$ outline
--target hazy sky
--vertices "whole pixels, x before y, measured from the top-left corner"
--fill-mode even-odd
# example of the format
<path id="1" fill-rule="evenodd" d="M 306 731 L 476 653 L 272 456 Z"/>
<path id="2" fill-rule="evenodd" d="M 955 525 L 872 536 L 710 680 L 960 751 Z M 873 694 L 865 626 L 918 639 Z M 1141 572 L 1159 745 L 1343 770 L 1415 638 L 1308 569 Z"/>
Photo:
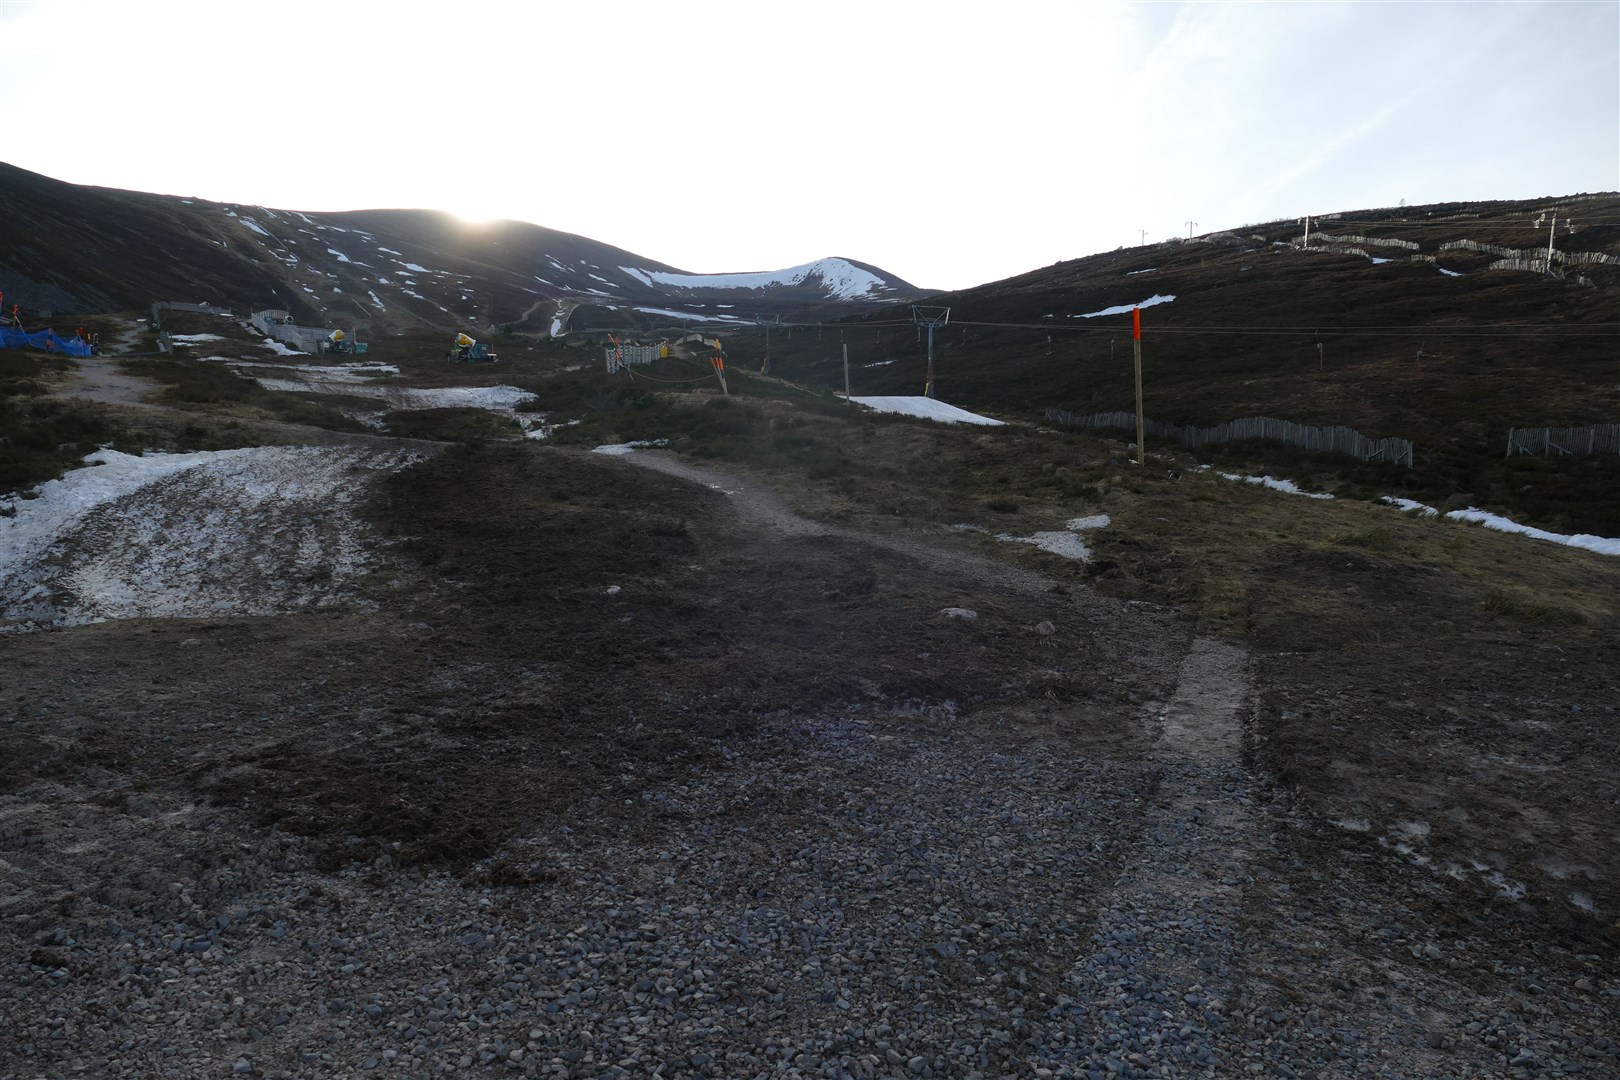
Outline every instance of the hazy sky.
<path id="1" fill-rule="evenodd" d="M 473 217 L 512 217 L 591 237 L 697 273 L 776 269 L 835 254 L 872 263 L 922 287 L 963 288 L 1065 259 L 1157 239 L 1310 213 L 1456 199 L 1537 197 L 1620 188 L 1620 1 L 1515 3 L 1083 3 L 1076 0 L 770 3 L 457 0 L 453 2 L 0 0 L 0 113 L 5 121 L 4 161 L 71 182 L 305 210 L 432 206 Z"/>

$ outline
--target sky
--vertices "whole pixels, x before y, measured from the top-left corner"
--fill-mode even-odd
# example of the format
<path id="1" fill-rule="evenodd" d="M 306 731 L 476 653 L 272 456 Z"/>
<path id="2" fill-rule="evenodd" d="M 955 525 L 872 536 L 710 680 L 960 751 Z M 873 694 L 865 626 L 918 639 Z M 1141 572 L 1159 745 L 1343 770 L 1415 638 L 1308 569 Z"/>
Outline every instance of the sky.
<path id="1" fill-rule="evenodd" d="M 1620 0 L 1529 2 L 1086 3 L 1079 0 L 877 0 L 782 4 L 663 0 L 389 2 L 0 0 L 0 109 L 8 136 L 0 160 L 68 182 L 306 211 L 402 207 L 442 208 L 473 220 L 510 217 L 607 242 L 692 273 L 764 272 L 836 256 L 867 262 L 923 288 L 960 289 L 1106 250 L 1309 214 L 1464 199 L 1529 199 L 1620 188 Z"/>

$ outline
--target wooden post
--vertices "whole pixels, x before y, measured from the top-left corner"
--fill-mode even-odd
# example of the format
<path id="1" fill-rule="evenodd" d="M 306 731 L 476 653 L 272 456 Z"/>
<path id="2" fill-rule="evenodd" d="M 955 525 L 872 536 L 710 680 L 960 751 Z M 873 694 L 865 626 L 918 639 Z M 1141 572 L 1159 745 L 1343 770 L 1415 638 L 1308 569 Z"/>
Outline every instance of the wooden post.
<path id="1" fill-rule="evenodd" d="M 1139 307 L 1133 309 L 1133 332 L 1135 383 L 1135 402 L 1138 456 L 1137 461 L 1139 466 L 1145 464 L 1145 424 L 1143 398 L 1143 383 L 1140 340 L 1141 336 L 1140 311 Z"/>
<path id="2" fill-rule="evenodd" d="M 847 344 L 843 346 L 843 358 L 844 376 L 846 395 L 846 403 L 850 398 L 850 380 L 848 350 Z"/>

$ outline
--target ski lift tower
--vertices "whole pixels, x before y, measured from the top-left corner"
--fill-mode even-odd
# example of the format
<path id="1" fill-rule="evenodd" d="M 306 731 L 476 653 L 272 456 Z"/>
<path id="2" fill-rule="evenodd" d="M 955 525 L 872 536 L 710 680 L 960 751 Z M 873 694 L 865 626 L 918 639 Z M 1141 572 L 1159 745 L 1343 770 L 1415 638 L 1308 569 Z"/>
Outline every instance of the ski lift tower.
<path id="1" fill-rule="evenodd" d="M 771 328 L 781 324 L 781 315 L 768 315 L 756 313 L 754 317 L 755 324 L 764 328 L 765 334 L 765 344 L 764 355 L 760 373 L 771 374 L 770 336 Z"/>
<path id="2" fill-rule="evenodd" d="M 934 398 L 934 333 L 936 328 L 947 325 L 951 308 L 947 307 L 936 307 L 932 308 L 913 305 L 911 309 L 913 314 L 914 323 L 920 327 L 926 327 L 928 332 L 927 374 L 924 397 Z"/>

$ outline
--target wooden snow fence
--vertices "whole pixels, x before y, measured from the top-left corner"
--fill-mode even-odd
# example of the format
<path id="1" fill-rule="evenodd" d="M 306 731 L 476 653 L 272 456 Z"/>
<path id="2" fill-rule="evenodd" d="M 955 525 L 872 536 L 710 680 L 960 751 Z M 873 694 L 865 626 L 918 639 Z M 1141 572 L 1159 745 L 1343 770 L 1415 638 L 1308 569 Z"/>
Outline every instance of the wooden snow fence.
<path id="1" fill-rule="evenodd" d="M 1364 461 L 1380 460 L 1411 467 L 1413 463 L 1413 444 L 1407 439 L 1393 437 L 1374 439 L 1342 426 L 1319 427 L 1266 417 L 1247 417 L 1206 428 L 1174 425 L 1146 419 L 1144 426 L 1148 436 L 1175 442 L 1187 448 L 1252 439 L 1279 441 L 1315 452 L 1346 454 Z M 1063 410 L 1047 409 L 1048 420 L 1062 426 L 1092 428 L 1120 428 L 1134 432 L 1136 425 L 1135 413 L 1115 412 L 1079 416 Z"/>
<path id="2" fill-rule="evenodd" d="M 1613 423 L 1570 428 L 1510 428 L 1507 446 L 1507 456 L 1511 458 L 1517 455 L 1551 456 L 1584 456 L 1620 454 L 1620 425 Z"/>
<path id="3" fill-rule="evenodd" d="M 628 345 L 616 345 L 607 348 L 605 357 L 607 374 L 612 374 L 631 365 L 649 364 L 658 359 L 669 356 L 669 345 L 644 346 Z"/>

